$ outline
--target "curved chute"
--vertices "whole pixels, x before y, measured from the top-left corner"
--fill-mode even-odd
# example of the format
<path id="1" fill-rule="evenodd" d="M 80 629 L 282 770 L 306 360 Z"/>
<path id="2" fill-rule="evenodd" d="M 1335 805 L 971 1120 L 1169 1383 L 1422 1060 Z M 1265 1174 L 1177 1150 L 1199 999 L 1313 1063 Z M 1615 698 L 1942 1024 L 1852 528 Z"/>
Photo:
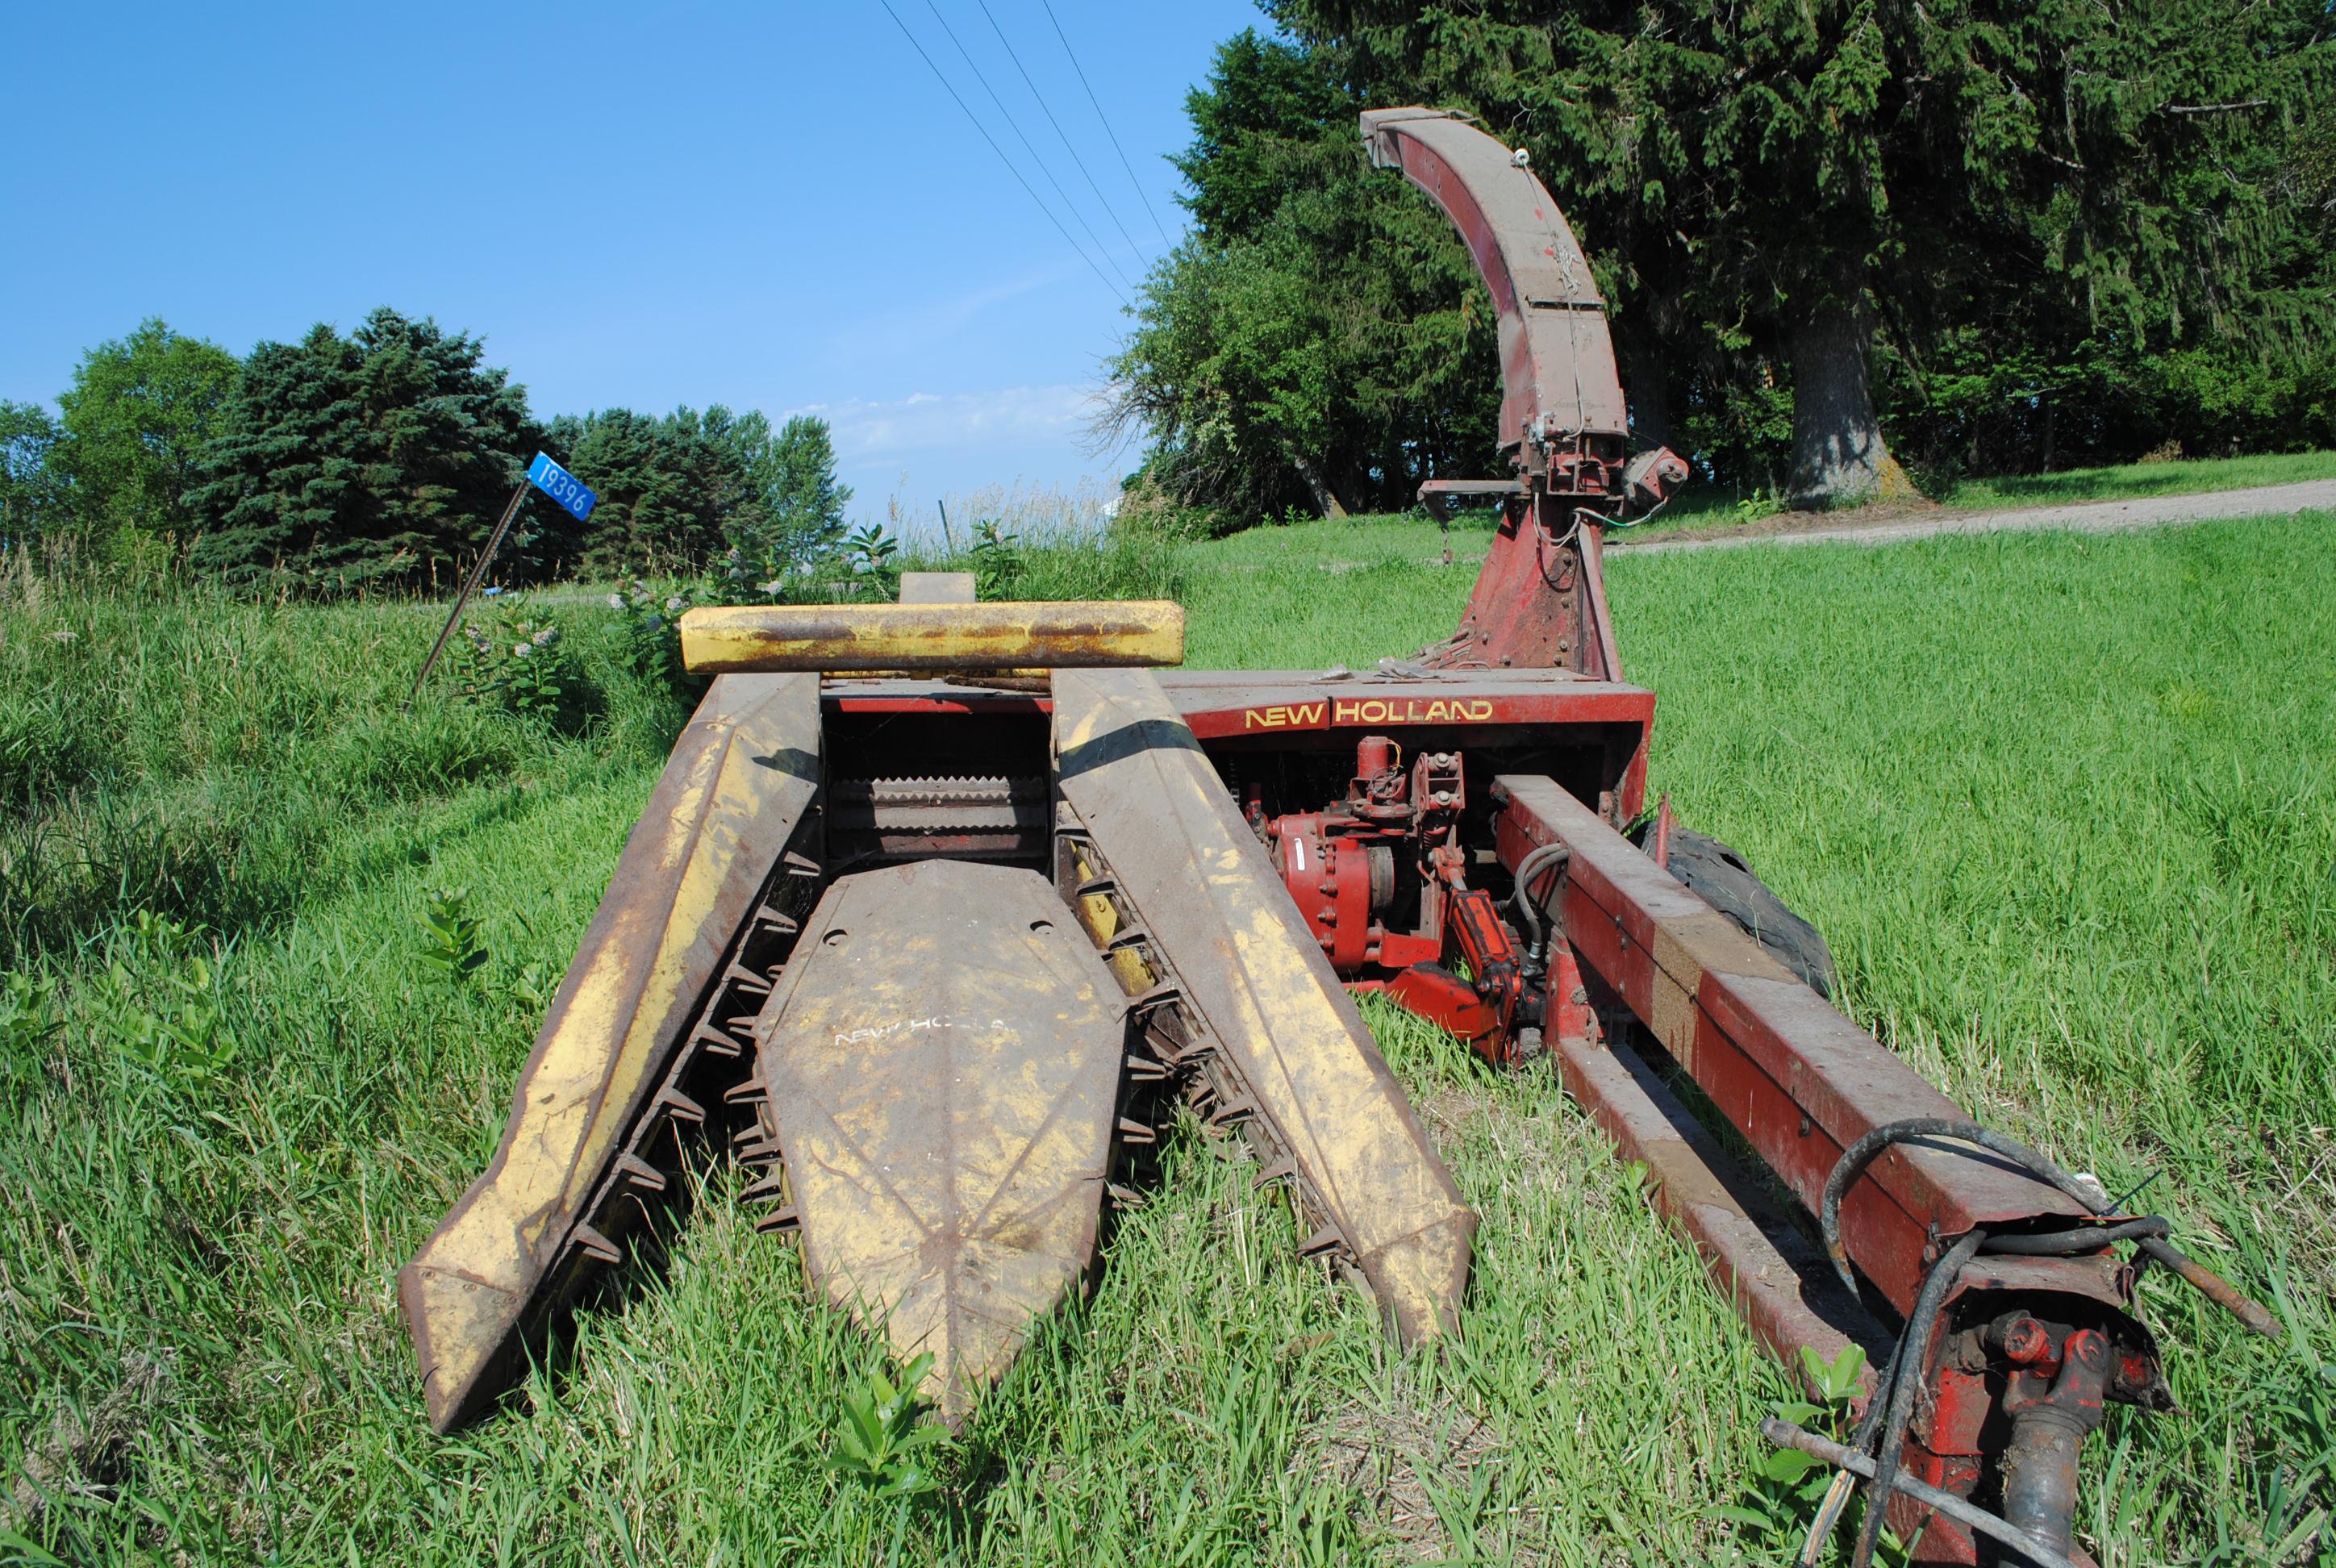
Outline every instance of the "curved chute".
<path id="1" fill-rule="evenodd" d="M 1499 443 L 1522 469 L 1546 479 L 1553 492 L 1594 493 L 1614 490 L 1607 470 L 1619 468 L 1628 452 L 1628 421 L 1602 297 L 1567 219 L 1520 154 L 1471 123 L 1445 111 L 1406 107 L 1365 111 L 1359 119 L 1375 166 L 1398 169 L 1449 216 L 1470 251 L 1495 305 L 1504 382 Z"/>

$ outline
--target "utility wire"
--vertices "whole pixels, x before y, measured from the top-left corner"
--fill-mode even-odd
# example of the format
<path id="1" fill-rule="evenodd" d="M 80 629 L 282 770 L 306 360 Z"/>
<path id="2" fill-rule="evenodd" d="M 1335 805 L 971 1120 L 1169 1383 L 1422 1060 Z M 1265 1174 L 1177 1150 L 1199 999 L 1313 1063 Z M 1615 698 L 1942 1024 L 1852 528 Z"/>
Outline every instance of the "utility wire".
<path id="1" fill-rule="evenodd" d="M 1040 1 L 1101 122 L 1147 212 L 1151 216 L 1163 245 L 1168 244 L 1165 230 L 1149 200 L 1110 123 L 1051 6 L 1050 0 Z"/>
<path id="2" fill-rule="evenodd" d="M 1133 252 L 1140 248 L 1085 165 L 1076 148 L 1052 112 L 1051 108 L 997 21 L 986 0 L 977 0 L 978 5 L 1009 57 L 1088 185 Z"/>
<path id="3" fill-rule="evenodd" d="M 1109 252 L 1019 126 L 982 71 L 945 19 L 933 0 L 927 0 L 928 8 L 1012 130 L 1092 243 L 1129 288 L 1134 287 L 1111 258 Z"/>
<path id="4" fill-rule="evenodd" d="M 1126 306 L 1129 302 L 1125 294 L 1111 279 L 1078 243 L 988 131 L 899 16 L 888 0 L 879 1 L 939 82 L 1013 176 L 1070 246 L 1078 253 L 1106 287 Z"/>

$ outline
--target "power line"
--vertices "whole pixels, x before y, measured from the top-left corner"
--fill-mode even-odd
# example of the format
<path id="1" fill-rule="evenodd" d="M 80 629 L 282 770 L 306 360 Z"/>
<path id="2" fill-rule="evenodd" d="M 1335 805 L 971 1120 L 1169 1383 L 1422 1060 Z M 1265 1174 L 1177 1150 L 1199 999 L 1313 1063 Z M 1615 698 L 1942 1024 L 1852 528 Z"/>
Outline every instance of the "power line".
<path id="1" fill-rule="evenodd" d="M 1129 287 L 1134 287 L 1111 258 L 1109 252 L 1019 126 L 978 65 L 949 24 L 933 0 L 927 0 L 928 8 L 948 36 L 1041 171 L 1105 261 Z"/>
<path id="2" fill-rule="evenodd" d="M 898 15 L 889 0 L 879 1 L 945 90 L 1014 177 L 1071 247 L 1124 306 L 1129 304 L 1126 295 L 1103 271 L 1042 200 L 965 102 Z"/>
<path id="3" fill-rule="evenodd" d="M 998 23 L 986 0 L 976 0 L 978 5 L 1012 62 L 1083 176 L 1133 252 L 1140 248 L 1085 165 L 1076 147 L 1053 114 L 1049 105 Z"/>
<path id="4" fill-rule="evenodd" d="M 1165 230 L 1149 200 L 1110 123 L 1096 95 L 1051 7 L 1050 0 L 1040 1 L 1101 122 L 1147 212 L 1151 216 L 1163 245 L 1168 243 Z"/>

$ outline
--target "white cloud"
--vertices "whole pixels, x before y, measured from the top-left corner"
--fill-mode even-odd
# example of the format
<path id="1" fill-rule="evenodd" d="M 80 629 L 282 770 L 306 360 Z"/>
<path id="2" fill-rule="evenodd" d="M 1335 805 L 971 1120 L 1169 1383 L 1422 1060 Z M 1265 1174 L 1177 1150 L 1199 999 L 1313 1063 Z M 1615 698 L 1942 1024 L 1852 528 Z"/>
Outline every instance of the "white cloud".
<path id="1" fill-rule="evenodd" d="M 861 463 L 915 454 L 990 452 L 1002 447 L 1067 448 L 1083 443 L 1099 408 L 1100 389 L 1076 383 L 938 394 L 920 392 L 891 401 L 849 400 L 788 410 L 824 418 L 831 425 L 840 461 Z"/>

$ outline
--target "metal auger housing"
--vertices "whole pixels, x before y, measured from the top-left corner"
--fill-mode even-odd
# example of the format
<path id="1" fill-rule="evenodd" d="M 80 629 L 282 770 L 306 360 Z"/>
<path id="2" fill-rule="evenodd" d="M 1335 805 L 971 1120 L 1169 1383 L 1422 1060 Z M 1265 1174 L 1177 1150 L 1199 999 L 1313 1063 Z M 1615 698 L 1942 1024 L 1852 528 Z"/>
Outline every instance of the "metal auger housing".
<path id="1" fill-rule="evenodd" d="M 1570 227 L 1525 161 L 1457 116 L 1406 108 L 1362 116 L 1369 154 L 1423 187 L 1461 229 L 1499 312 L 1507 477 L 1434 484 L 1429 499 L 1491 498 L 1501 523 L 1456 636 L 1370 673 L 1184 671 L 1175 605 L 976 605 L 969 575 L 910 575 L 898 605 L 691 610 L 681 626 L 687 657 L 718 676 L 673 753 L 525 1066 L 499 1154 L 400 1275 L 431 1420 L 443 1430 L 486 1411 L 579 1291 L 621 1274 L 628 1237 L 672 1202 L 688 1146 L 726 1147 L 758 1173 L 745 1195 L 836 1306 L 862 1314 L 904 1359 L 934 1353 L 926 1393 L 955 1422 L 1007 1368 L 1033 1322 L 1093 1267 L 1105 1205 L 1141 1203 L 1161 1113 L 1177 1099 L 1248 1144 L 1301 1218 L 1302 1250 L 1368 1290 L 1405 1340 L 1463 1331 L 1475 1218 L 1379 1054 L 1349 992 L 1374 990 L 1450 1029 L 1494 1068 L 1552 1064 L 1577 1101 L 1650 1176 L 1650 1193 L 1763 1344 L 1793 1368 L 1867 1346 L 1866 1426 L 1842 1474 L 1870 1475 L 1921 1563 L 1974 1563 L 1987 1540 L 2067 1556 L 2077 1456 L 2103 1402 L 2169 1403 L 2120 1245 L 2130 1241 L 2271 1332 L 2268 1316 L 2166 1243 L 2163 1221 L 2105 1213 L 2058 1167 L 1983 1130 L 1810 986 L 1827 966 L 1777 946 L 1775 898 L 1745 871 L 1724 891 L 1662 814 L 1640 843 L 1654 694 L 1624 682 L 1600 566 L 1604 527 L 1686 474 L 1668 452 L 1633 455 L 1601 297 Z M 1746 1170 L 1707 1128 L 1716 1114 L 1766 1169 Z"/>

